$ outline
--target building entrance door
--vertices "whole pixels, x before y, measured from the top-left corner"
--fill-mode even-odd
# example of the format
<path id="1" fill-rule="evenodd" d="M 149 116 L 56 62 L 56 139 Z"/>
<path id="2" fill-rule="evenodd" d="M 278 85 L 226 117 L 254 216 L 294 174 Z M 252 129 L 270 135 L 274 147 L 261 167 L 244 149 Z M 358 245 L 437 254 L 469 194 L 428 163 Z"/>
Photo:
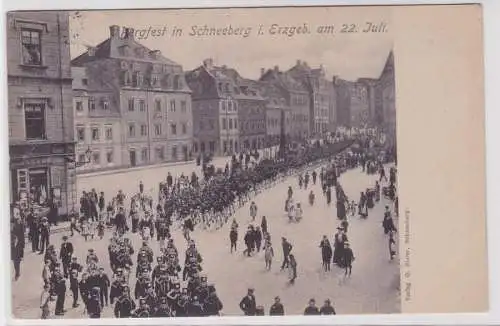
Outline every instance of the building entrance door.
<path id="1" fill-rule="evenodd" d="M 137 163 L 136 160 L 136 152 L 135 150 L 131 150 L 129 151 L 130 161 L 130 165 L 133 167 L 135 167 Z"/>

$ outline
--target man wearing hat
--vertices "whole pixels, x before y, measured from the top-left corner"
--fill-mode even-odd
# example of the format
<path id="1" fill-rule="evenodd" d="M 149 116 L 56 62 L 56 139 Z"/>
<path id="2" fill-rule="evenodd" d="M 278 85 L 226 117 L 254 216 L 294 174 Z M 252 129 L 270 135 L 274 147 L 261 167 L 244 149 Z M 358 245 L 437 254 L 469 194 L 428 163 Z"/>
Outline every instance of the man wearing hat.
<path id="1" fill-rule="evenodd" d="M 74 250 L 73 246 L 71 242 L 68 242 L 68 238 L 65 234 L 62 238 L 63 241 L 61 245 L 60 253 L 59 257 L 62 263 L 63 267 L 64 277 L 67 278 L 69 277 L 69 269 L 71 261 L 71 260 Z"/>
<path id="2" fill-rule="evenodd" d="M 305 309 L 304 311 L 304 315 L 320 315 L 319 310 L 316 305 L 315 299 L 313 298 L 309 300 L 309 304 L 308 305 Z"/>
<path id="3" fill-rule="evenodd" d="M 284 259 L 281 268 L 282 271 L 285 267 L 289 267 L 289 256 L 293 247 L 289 241 L 284 237 L 282 237 L 282 243 L 283 255 Z"/>
<path id="4" fill-rule="evenodd" d="M 223 308 L 223 305 L 218 296 L 216 292 L 215 286 L 213 284 L 209 284 L 211 285 L 208 285 L 208 290 L 209 294 L 205 301 L 205 312 L 207 316 L 218 316 Z"/>
<path id="5" fill-rule="evenodd" d="M 144 298 L 140 298 L 139 301 L 139 307 L 136 309 L 132 315 L 133 318 L 149 318 L 151 315 L 151 310 L 149 306 L 147 304 L 145 299 Z"/>
<path id="6" fill-rule="evenodd" d="M 336 314 L 335 310 L 331 304 L 331 303 L 330 299 L 326 299 L 323 306 L 321 307 L 320 312 L 321 315 L 336 315 Z"/>
<path id="7" fill-rule="evenodd" d="M 283 304 L 282 304 L 279 296 L 276 296 L 273 304 L 270 308 L 269 315 L 272 316 L 282 316 L 286 313 L 284 313 L 284 308 Z"/>
<path id="8" fill-rule="evenodd" d="M 134 302 L 130 296 L 130 290 L 128 286 L 124 286 L 123 289 L 122 293 L 119 297 L 115 305 L 114 310 L 114 314 L 116 318 L 128 318 L 132 316 L 132 311 L 135 310 L 136 306 L 135 302 Z"/>
<path id="9" fill-rule="evenodd" d="M 99 287 L 93 287 L 91 290 L 89 299 L 87 305 L 87 311 L 89 318 L 100 318 L 101 316 L 101 307 L 99 295 Z"/>
<path id="10" fill-rule="evenodd" d="M 344 243 L 343 257 L 343 261 L 345 265 L 345 274 L 346 276 L 350 276 L 351 275 L 352 267 L 352 263 L 355 259 L 352 249 L 350 248 L 350 244 L 347 242 Z"/>
<path id="11" fill-rule="evenodd" d="M 42 220 L 40 227 L 40 254 L 44 254 L 45 250 L 45 248 L 49 246 L 50 242 L 50 225 L 49 225 L 47 217 L 43 217 Z"/>
<path id="12" fill-rule="evenodd" d="M 249 288 L 246 296 L 242 298 L 239 305 L 241 310 L 243 311 L 246 316 L 254 316 L 256 313 L 256 300 L 254 294 L 254 290 L 253 288 Z"/>
<path id="13" fill-rule="evenodd" d="M 167 302 L 167 298 L 165 297 L 161 297 L 160 300 L 159 304 L 157 308 L 154 313 L 154 317 L 172 317 L 172 312 Z"/>

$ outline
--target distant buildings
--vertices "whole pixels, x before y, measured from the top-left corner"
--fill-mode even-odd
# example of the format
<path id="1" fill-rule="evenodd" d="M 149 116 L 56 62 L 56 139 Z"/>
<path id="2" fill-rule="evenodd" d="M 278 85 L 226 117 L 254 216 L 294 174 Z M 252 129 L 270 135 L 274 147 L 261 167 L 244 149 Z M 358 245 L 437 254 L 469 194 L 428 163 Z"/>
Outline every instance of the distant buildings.
<path id="1" fill-rule="evenodd" d="M 348 81 L 335 77 L 333 78 L 336 100 L 337 125 L 342 126 L 350 127 L 375 126 L 384 129 L 386 132 L 395 136 L 396 117 L 395 100 L 395 91 L 394 58 L 392 50 L 388 56 L 379 78 L 361 78 L 355 81 Z"/>
<path id="2" fill-rule="evenodd" d="M 89 97 L 89 110 L 93 110 L 92 99 L 96 108 L 100 107 L 101 114 L 114 115 L 117 111 L 121 126 L 117 136 L 121 143 L 121 149 L 117 154 L 120 158 L 115 158 L 115 152 L 110 154 L 111 148 L 104 150 L 101 145 L 99 155 L 92 151 L 93 163 L 96 168 L 114 165 L 132 166 L 166 162 L 185 161 L 191 159 L 193 128 L 192 124 L 191 91 L 185 81 L 182 66 L 166 58 L 157 50 L 151 50 L 138 43 L 134 38 L 134 29 L 128 28 L 121 32 L 119 26 L 111 26 L 109 38 L 71 61 L 73 67 L 84 67 L 87 78 L 87 93 Z M 109 126 L 99 125 L 102 118 L 95 116 L 97 110 L 89 118 L 88 124 L 98 127 L 99 139 L 94 142 L 102 143 L 100 134 L 109 130 Z M 92 131 L 92 143 L 96 133 Z M 108 158 L 117 163 L 108 163 Z"/>
<path id="3" fill-rule="evenodd" d="M 186 79 L 192 91 L 194 134 L 194 153 L 201 153 L 209 152 L 221 155 L 225 155 L 264 147 L 266 133 L 265 125 L 266 121 L 265 100 L 260 94 L 253 81 L 243 79 L 236 70 L 225 66 L 215 66 L 212 59 L 206 59 L 201 66 L 186 74 Z"/>
<path id="4" fill-rule="evenodd" d="M 276 66 L 272 69 L 262 69 L 259 81 L 273 86 L 275 90 L 273 97 L 276 97 L 284 99 L 284 105 L 289 108 L 291 121 L 289 129 L 289 135 L 291 139 L 301 139 L 309 136 L 311 128 L 310 120 L 311 114 L 311 109 L 309 91 L 305 85 L 295 79 L 288 73 L 280 71 L 278 66 Z"/>
<path id="5" fill-rule="evenodd" d="M 8 77 L 9 150 L 10 158 L 10 176 L 11 202 L 28 202 L 31 207 L 52 205 L 58 209 L 58 215 L 68 215 L 74 208 L 77 200 L 74 158 L 74 137 L 69 40 L 69 22 L 67 13 L 61 12 L 22 12 L 8 13 L 7 31 Z"/>

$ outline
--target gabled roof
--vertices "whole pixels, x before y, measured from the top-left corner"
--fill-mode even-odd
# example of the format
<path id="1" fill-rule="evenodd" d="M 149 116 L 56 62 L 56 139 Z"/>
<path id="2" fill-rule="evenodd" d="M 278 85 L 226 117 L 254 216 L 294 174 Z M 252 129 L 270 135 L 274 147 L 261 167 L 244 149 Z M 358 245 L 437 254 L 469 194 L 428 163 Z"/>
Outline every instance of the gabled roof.
<path id="1" fill-rule="evenodd" d="M 128 38 L 113 37 L 105 40 L 93 48 L 95 52 L 93 56 L 89 55 L 88 50 L 71 61 L 72 66 L 81 66 L 86 63 L 100 59 L 108 58 L 121 59 L 125 59 L 139 61 L 158 63 L 176 66 L 180 66 L 179 64 L 167 58 L 160 54 L 156 56 L 152 55 L 152 50 L 142 45 L 134 39 Z M 126 55 L 128 56 L 121 55 L 121 47 L 129 47 L 131 55 Z M 140 57 L 134 54 L 139 50 L 144 51 L 144 56 Z"/>
<path id="2" fill-rule="evenodd" d="M 260 81 L 274 81 L 281 87 L 288 91 L 303 92 L 307 92 L 303 84 L 291 76 L 291 74 L 274 69 L 269 69 L 261 76 Z"/>

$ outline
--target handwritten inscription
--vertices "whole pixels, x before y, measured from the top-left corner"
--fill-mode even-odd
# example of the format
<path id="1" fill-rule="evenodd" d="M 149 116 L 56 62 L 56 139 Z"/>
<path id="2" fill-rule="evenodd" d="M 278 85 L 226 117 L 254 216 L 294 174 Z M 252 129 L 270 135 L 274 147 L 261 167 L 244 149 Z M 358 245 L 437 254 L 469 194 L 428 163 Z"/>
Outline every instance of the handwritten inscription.
<path id="1" fill-rule="evenodd" d="M 134 34 L 135 38 L 141 40 L 149 38 L 172 37 L 172 38 L 191 37 L 197 38 L 218 37 L 236 37 L 247 38 L 252 36 L 259 37 L 265 36 L 278 37 L 298 37 L 316 34 L 336 36 L 334 35 L 356 34 L 380 34 L 389 32 L 389 27 L 387 22 L 383 21 L 368 21 L 359 23 L 343 23 L 321 24 L 299 23 L 291 25 L 269 24 L 270 25 L 259 24 L 252 26 L 240 26 L 231 24 L 222 26 L 203 24 L 197 25 L 193 25 L 188 28 L 176 26 L 149 26 L 140 28 L 138 27 L 134 28 Z"/>

